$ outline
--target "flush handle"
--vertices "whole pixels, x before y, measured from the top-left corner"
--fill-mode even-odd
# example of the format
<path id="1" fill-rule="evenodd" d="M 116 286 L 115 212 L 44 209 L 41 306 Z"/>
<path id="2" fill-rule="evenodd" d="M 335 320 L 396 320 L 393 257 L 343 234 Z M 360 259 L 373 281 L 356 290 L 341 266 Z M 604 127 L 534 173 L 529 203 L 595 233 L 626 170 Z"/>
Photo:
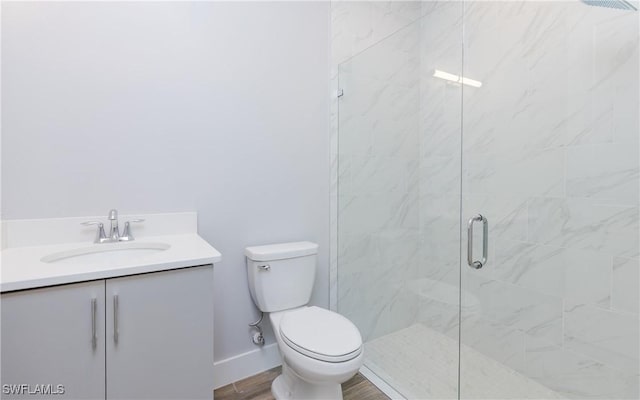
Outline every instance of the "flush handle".
<path id="1" fill-rule="evenodd" d="M 259 270 L 266 271 L 270 271 L 270 265 L 266 264 L 267 265 L 259 265 L 258 268 Z"/>
<path id="2" fill-rule="evenodd" d="M 467 238 L 467 258 L 468 264 L 471 268 L 476 269 L 480 269 L 486 264 L 488 255 L 488 222 L 486 218 L 480 214 L 477 214 L 468 221 Z M 476 221 L 481 221 L 483 225 L 483 253 L 481 261 L 473 261 L 473 226 Z"/>

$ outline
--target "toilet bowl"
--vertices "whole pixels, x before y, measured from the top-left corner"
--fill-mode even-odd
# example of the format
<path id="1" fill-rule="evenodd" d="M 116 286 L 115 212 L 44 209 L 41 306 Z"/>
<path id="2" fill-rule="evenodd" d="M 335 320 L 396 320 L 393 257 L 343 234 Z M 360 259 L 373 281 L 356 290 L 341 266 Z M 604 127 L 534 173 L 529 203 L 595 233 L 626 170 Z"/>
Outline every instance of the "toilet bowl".
<path id="1" fill-rule="evenodd" d="M 363 347 L 360 332 L 351 321 L 337 313 L 315 306 L 307 306 L 315 277 L 317 246 L 309 241 L 252 247 L 246 249 L 250 291 L 256 305 L 264 312 L 268 312 L 282 359 L 282 374 L 275 379 L 272 385 L 272 394 L 278 400 L 319 399 L 326 400 L 342 400 L 341 384 L 355 375 L 363 363 Z"/>
<path id="2" fill-rule="evenodd" d="M 282 379 L 271 388 L 276 399 L 342 399 L 341 384 L 355 375 L 363 363 L 362 341 L 358 330 L 350 321 L 338 314 L 318 307 L 303 307 L 293 310 L 273 313 L 269 315 L 283 360 L 283 370 Z"/>

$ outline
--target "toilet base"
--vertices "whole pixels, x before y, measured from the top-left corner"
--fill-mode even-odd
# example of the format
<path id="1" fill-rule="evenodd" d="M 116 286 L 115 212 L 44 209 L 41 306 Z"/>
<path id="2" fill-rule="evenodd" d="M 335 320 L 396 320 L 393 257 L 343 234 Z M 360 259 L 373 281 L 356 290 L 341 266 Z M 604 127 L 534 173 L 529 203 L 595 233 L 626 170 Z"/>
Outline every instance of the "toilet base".
<path id="1" fill-rule="evenodd" d="M 273 395 L 276 400 L 343 400 L 341 384 L 337 383 L 330 383 L 320 384 L 307 382 L 295 375 L 287 365 L 283 362 L 282 369 L 282 374 L 277 377 L 272 383 L 271 390 Z"/>

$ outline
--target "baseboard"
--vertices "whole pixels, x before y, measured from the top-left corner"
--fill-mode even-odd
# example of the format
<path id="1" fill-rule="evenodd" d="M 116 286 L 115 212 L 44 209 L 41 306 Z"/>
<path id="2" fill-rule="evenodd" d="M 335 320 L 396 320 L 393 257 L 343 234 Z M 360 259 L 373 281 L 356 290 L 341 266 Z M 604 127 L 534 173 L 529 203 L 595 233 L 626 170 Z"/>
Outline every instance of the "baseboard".
<path id="1" fill-rule="evenodd" d="M 214 388 L 218 388 L 237 381 L 254 375 L 275 367 L 281 364 L 281 358 L 278 348 L 277 343 L 273 343 L 257 349 L 222 360 L 214 363 Z"/>
<path id="2" fill-rule="evenodd" d="M 367 367 L 363 365 L 360 369 L 359 372 L 365 377 L 373 384 L 384 393 L 392 400 L 405 400 L 405 397 L 398 392 L 391 386 L 379 377 Z"/>

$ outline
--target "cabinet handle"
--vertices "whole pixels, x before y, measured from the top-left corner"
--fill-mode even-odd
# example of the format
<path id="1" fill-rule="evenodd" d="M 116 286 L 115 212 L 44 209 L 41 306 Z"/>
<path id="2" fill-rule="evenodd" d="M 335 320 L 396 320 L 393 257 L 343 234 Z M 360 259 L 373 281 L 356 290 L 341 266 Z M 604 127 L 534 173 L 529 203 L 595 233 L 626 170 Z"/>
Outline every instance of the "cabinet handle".
<path id="1" fill-rule="evenodd" d="M 119 336 L 118 321 L 118 296 L 117 294 L 113 296 L 113 304 L 114 320 L 113 324 L 114 328 L 113 336 L 114 340 L 114 343 L 118 343 Z"/>
<path id="2" fill-rule="evenodd" d="M 92 343 L 92 348 L 95 350 L 97 346 L 97 336 L 96 323 L 97 301 L 94 297 L 91 301 L 91 307 L 92 329 L 92 335 L 91 339 Z"/>

